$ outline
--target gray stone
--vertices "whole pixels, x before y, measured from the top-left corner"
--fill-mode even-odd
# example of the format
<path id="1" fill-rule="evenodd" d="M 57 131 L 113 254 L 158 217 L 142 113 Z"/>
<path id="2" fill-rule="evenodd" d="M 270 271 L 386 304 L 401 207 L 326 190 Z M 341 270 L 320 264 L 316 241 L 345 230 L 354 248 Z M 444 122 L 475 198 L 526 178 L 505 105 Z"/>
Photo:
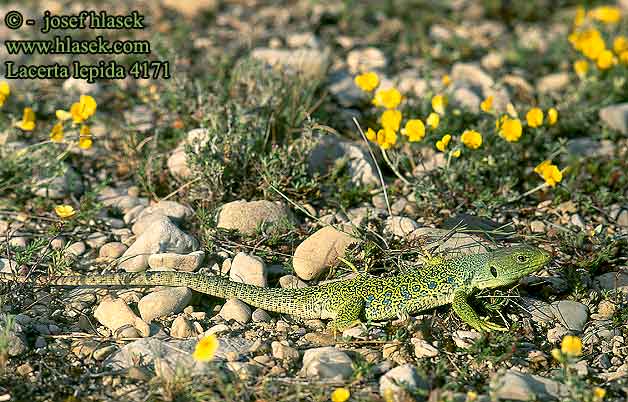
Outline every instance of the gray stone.
<path id="1" fill-rule="evenodd" d="M 367 102 L 369 94 L 363 91 L 358 87 L 356 85 L 354 81 L 354 77 L 344 70 L 331 74 L 328 79 L 328 88 L 331 94 L 335 97 L 339 104 L 346 108 L 356 107 Z"/>
<path id="2" fill-rule="evenodd" d="M 229 273 L 229 277 L 231 281 L 249 284 L 262 287 L 267 287 L 266 268 L 265 264 L 261 258 L 247 254 L 243 252 L 239 252 L 233 259 Z"/>
<path id="3" fill-rule="evenodd" d="M 287 341 L 274 341 L 271 343 L 272 353 L 273 357 L 280 360 L 286 360 L 290 362 L 298 361 L 300 356 L 299 351 L 293 348 L 289 345 Z"/>
<path id="4" fill-rule="evenodd" d="M 152 254 L 148 259 L 148 265 L 152 268 L 171 268 L 179 271 L 190 272 L 196 271 L 201 265 L 205 256 L 204 251 L 200 250 L 188 254 L 166 253 Z"/>
<path id="5" fill-rule="evenodd" d="M 138 308 L 141 316 L 144 321 L 148 322 L 158 317 L 161 317 L 180 312 L 189 304 L 192 298 L 192 291 L 186 287 L 171 287 L 151 293 L 143 297 L 138 303 Z"/>
<path id="6" fill-rule="evenodd" d="M 0 273 L 15 273 L 18 267 L 16 262 L 12 260 L 4 258 L 0 258 Z"/>
<path id="7" fill-rule="evenodd" d="M 531 298 L 527 297 L 521 297 L 521 305 L 524 310 L 531 315 L 533 321 L 543 323 L 548 323 L 554 321 L 554 311 L 551 305 L 541 300 Z"/>
<path id="8" fill-rule="evenodd" d="M 551 303 L 551 305 L 554 316 L 563 326 L 572 331 L 582 331 L 588 319 L 588 307 L 581 303 L 568 300 L 562 300 Z"/>
<path id="9" fill-rule="evenodd" d="M 367 185 L 371 184 L 376 185 L 380 183 L 375 164 L 368 151 L 362 144 L 350 141 L 345 141 L 334 135 L 322 135 L 318 138 L 318 142 L 308 157 L 309 172 L 313 173 L 326 174 L 340 163 L 345 162 L 352 182 Z"/>
<path id="10" fill-rule="evenodd" d="M 86 245 L 83 241 L 80 241 L 70 244 L 67 249 L 66 248 L 67 253 L 77 257 L 80 256 L 85 253 L 86 249 Z"/>
<path id="11" fill-rule="evenodd" d="M 612 129 L 620 132 L 623 134 L 628 134 L 628 103 L 622 103 L 603 107 L 599 112 L 599 116 L 603 123 Z"/>
<path id="12" fill-rule="evenodd" d="M 297 277 L 293 275 L 284 275 L 279 279 L 279 283 L 282 288 L 303 288 L 308 287 L 308 285 Z"/>
<path id="13" fill-rule="evenodd" d="M 263 61 L 271 66 L 280 68 L 286 72 L 291 73 L 307 78 L 318 78 L 323 77 L 327 70 L 329 63 L 329 53 L 318 49 L 309 49 L 305 48 L 299 49 L 282 49 L 258 48 L 251 51 L 251 58 Z"/>
<path id="14" fill-rule="evenodd" d="M 131 338 L 132 337 L 147 337 L 150 333 L 149 325 L 144 321 L 135 315 L 135 314 L 128 306 L 124 300 L 120 299 L 113 299 L 106 296 L 94 311 L 94 317 L 103 325 L 112 331 L 115 337 Z"/>
<path id="15" fill-rule="evenodd" d="M 239 300 L 240 299 L 231 298 L 226 300 L 225 304 L 224 304 L 219 313 L 220 316 L 227 321 L 234 320 L 238 322 L 243 324 L 249 322 L 252 314 L 251 309 L 247 304 Z"/>
<path id="16" fill-rule="evenodd" d="M 544 233 L 546 228 L 544 222 L 537 220 L 533 220 L 535 221 L 530 222 L 530 228 L 533 233 Z"/>
<path id="17" fill-rule="evenodd" d="M 186 149 L 189 145 L 193 153 L 197 153 L 206 145 L 210 138 L 210 131 L 204 128 L 198 128 L 189 131 L 184 139 L 173 152 L 167 162 L 168 169 L 173 176 L 179 179 L 185 179 L 190 177 L 193 173 L 189 166 L 188 157 L 186 153 Z"/>
<path id="18" fill-rule="evenodd" d="M 419 224 L 412 219 L 405 217 L 398 216 L 394 216 L 387 219 L 384 224 L 384 230 L 391 234 L 402 238 L 406 236 L 412 232 L 419 227 Z"/>
<path id="19" fill-rule="evenodd" d="M 144 216 L 157 213 L 169 217 L 174 222 L 180 222 L 184 220 L 193 216 L 194 212 L 191 208 L 178 203 L 173 201 L 159 201 L 159 202 L 146 208 L 139 214 L 138 219 L 140 219 Z"/>
<path id="20" fill-rule="evenodd" d="M 324 273 L 329 267 L 336 263 L 338 257 L 343 257 L 348 246 L 352 243 L 357 241 L 357 239 L 346 233 L 337 230 L 331 226 L 327 226 L 317 231 L 306 239 L 296 248 L 293 258 L 293 267 L 295 272 L 301 279 L 310 280 L 318 277 Z M 344 230 L 349 230 L 350 228 L 346 226 Z"/>
<path id="21" fill-rule="evenodd" d="M 466 87 L 459 87 L 454 90 L 452 98 L 454 103 L 458 105 L 471 111 L 475 111 L 479 110 L 480 104 L 482 100 L 478 94 L 472 90 Z"/>
<path id="22" fill-rule="evenodd" d="M 599 289 L 612 291 L 617 290 L 628 294 L 628 273 L 624 272 L 610 272 L 600 275 L 595 278 L 595 282 Z"/>
<path id="23" fill-rule="evenodd" d="M 145 270 L 148 266 L 148 257 L 153 254 L 168 252 L 183 254 L 189 253 L 196 250 L 198 246 L 198 241 L 193 237 L 183 232 L 171 222 L 169 218 L 162 216 L 160 220 L 155 221 L 143 234 L 138 237 L 121 258 L 122 260 L 119 265 L 123 269 L 128 272 L 137 272 Z"/>
<path id="24" fill-rule="evenodd" d="M 65 198 L 72 194 L 73 195 L 80 195 L 83 191 L 83 185 L 78 174 L 70 167 L 66 165 L 64 172 L 59 176 L 48 176 L 44 174 L 36 176 L 32 191 L 36 196 L 49 198 L 57 200 Z"/>
<path id="25" fill-rule="evenodd" d="M 567 145 L 567 149 L 570 155 L 577 157 L 588 157 L 592 158 L 601 157 L 609 157 L 613 156 L 615 149 L 615 144 L 609 140 L 598 140 L 593 138 L 585 137 L 583 138 L 575 138 L 568 141 Z"/>
<path id="26" fill-rule="evenodd" d="M 28 348 L 21 324 L 17 323 L 15 319 L 9 319 L 6 314 L 0 314 L 0 333 L 5 334 L 6 352 L 9 356 L 14 357 L 20 355 L 28 350 Z"/>
<path id="27" fill-rule="evenodd" d="M 511 369 L 504 375 L 499 375 L 495 377 L 495 381 L 493 397 L 498 400 L 512 400 L 519 401 L 542 400 L 550 400 L 559 399 L 566 391 L 565 386 L 555 381 L 537 375 L 525 374 Z"/>
<path id="28" fill-rule="evenodd" d="M 415 400 L 409 392 L 414 392 L 420 389 L 427 391 L 428 385 L 426 381 L 419 374 L 415 366 L 411 364 L 405 364 L 394 368 L 382 376 L 379 381 L 379 393 L 381 397 L 387 400 L 398 402 L 409 400 Z"/>
<path id="29" fill-rule="evenodd" d="M 90 234 L 86 237 L 85 241 L 87 245 L 94 249 L 98 249 L 106 244 L 108 240 L 108 236 L 106 234 L 99 232 L 95 232 Z"/>
<path id="30" fill-rule="evenodd" d="M 353 373 L 352 360 L 346 353 L 339 350 L 334 347 L 327 347 L 315 348 L 304 351 L 303 360 L 303 366 L 301 372 L 304 376 L 310 379 L 330 380 L 335 381 L 341 381 L 349 379 Z"/>
<path id="31" fill-rule="evenodd" d="M 118 242 L 111 242 L 105 244 L 100 248 L 99 253 L 99 257 L 111 258 L 115 259 L 123 255 L 128 248 L 127 246 L 122 243 Z"/>
<path id="32" fill-rule="evenodd" d="M 412 338 L 411 343 L 414 347 L 414 352 L 416 357 L 418 358 L 429 357 L 427 358 L 436 357 L 439 353 L 438 349 L 426 341 L 422 339 Z"/>
<path id="33" fill-rule="evenodd" d="M 406 237 L 411 238 L 421 238 L 425 240 L 427 249 L 435 248 L 434 252 L 439 253 L 452 252 L 460 254 L 473 254 L 486 252 L 491 245 L 489 242 L 477 236 L 465 233 L 454 232 L 452 235 L 450 230 L 422 227 L 415 230 Z M 451 234 L 449 238 L 447 237 Z M 446 238 L 448 239 L 443 241 Z"/>
<path id="34" fill-rule="evenodd" d="M 172 323 L 170 331 L 170 335 L 175 338 L 188 338 L 192 337 L 196 335 L 196 331 L 193 324 L 187 319 L 183 316 L 178 316 Z"/>
<path id="35" fill-rule="evenodd" d="M 283 204 L 264 200 L 246 202 L 248 201 L 240 200 L 224 204 L 221 208 L 218 217 L 217 227 L 227 229 L 235 229 L 244 234 L 251 235 L 262 225 L 274 227 L 278 229 L 289 225 L 293 219 L 287 207 Z"/>
<path id="36" fill-rule="evenodd" d="M 270 322 L 272 319 L 270 315 L 265 310 L 258 308 L 253 311 L 253 312 L 251 316 L 252 321 L 255 322 Z"/>

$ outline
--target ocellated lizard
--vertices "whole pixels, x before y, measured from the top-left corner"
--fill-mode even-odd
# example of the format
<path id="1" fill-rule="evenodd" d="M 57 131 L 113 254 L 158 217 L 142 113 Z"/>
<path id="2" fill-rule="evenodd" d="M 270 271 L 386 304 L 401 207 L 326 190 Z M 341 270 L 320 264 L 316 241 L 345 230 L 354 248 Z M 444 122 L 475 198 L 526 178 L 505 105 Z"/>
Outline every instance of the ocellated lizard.
<path id="1" fill-rule="evenodd" d="M 551 259 L 547 252 L 533 246 L 516 246 L 485 253 L 468 255 L 447 259 L 438 259 L 420 268 L 389 277 L 377 277 L 361 274 L 354 278 L 303 288 L 267 288 L 231 281 L 223 277 L 183 272 L 166 271 L 49 277 L 40 277 L 33 279 L 17 278 L 11 274 L 0 274 L 0 280 L 24 282 L 45 286 L 135 287 L 140 286 L 185 286 L 198 292 L 222 298 L 237 298 L 255 307 L 308 319 L 333 319 L 334 328 L 340 330 L 350 327 L 361 320 L 384 320 L 408 315 L 439 306 L 451 303 L 456 314 L 473 328 L 483 331 L 506 329 L 479 317 L 467 300 L 476 290 L 506 286 L 515 283 L 521 278 L 540 269 Z"/>

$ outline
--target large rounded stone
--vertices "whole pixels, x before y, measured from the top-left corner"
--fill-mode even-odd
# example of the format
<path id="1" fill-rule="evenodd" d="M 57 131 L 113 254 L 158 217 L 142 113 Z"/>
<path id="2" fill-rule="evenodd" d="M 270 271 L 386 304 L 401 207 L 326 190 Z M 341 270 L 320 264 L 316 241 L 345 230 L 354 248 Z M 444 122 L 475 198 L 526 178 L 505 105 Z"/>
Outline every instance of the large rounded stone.
<path id="1" fill-rule="evenodd" d="M 244 323 L 248 322 L 251 318 L 252 313 L 250 307 L 245 303 L 239 300 L 240 299 L 230 298 L 225 303 L 221 309 L 219 315 L 224 319 L 228 321 L 230 320 L 234 320 L 240 323 Z"/>
<path id="2" fill-rule="evenodd" d="M 94 311 L 94 317 L 103 325 L 112 331 L 113 335 L 119 337 L 136 337 L 140 336 L 144 337 L 149 336 L 150 331 L 149 326 L 146 322 L 139 318 L 135 314 L 128 306 L 124 300 L 106 297 Z"/>
<path id="3" fill-rule="evenodd" d="M 355 237 L 329 226 L 319 230 L 306 239 L 296 248 L 293 258 L 293 267 L 296 273 L 301 279 L 310 280 L 318 277 L 324 273 L 327 269 L 337 262 L 338 257 L 344 257 L 347 246 L 352 243 L 358 241 Z M 348 231 L 349 227 L 345 225 L 344 230 Z"/>
<path id="4" fill-rule="evenodd" d="M 330 346 L 326 347 L 316 348 L 305 351 L 303 358 L 303 364 L 302 373 L 305 377 L 323 380 L 334 380 L 341 381 L 350 378 L 353 373 L 352 360 L 346 353 Z"/>
<path id="5" fill-rule="evenodd" d="M 231 281 L 245 283 L 262 287 L 267 287 L 266 267 L 263 261 L 259 257 L 253 256 L 240 252 L 232 260 L 229 276 Z"/>
<path id="6" fill-rule="evenodd" d="M 423 388 L 427 389 L 428 386 L 425 380 L 419 376 L 417 369 L 411 364 L 404 364 L 404 365 L 393 368 L 381 377 L 379 383 L 379 391 L 381 396 L 386 400 L 399 401 L 413 400 L 410 392 L 417 390 L 419 388 Z"/>
<path id="7" fill-rule="evenodd" d="M 253 234 L 262 225 L 273 225 L 273 226 L 290 223 L 291 219 L 289 210 L 282 204 L 264 200 L 247 202 L 243 200 L 238 200 L 223 205 L 218 216 L 217 228 L 235 229 L 244 234 Z"/>
<path id="8" fill-rule="evenodd" d="M 179 271 L 192 272 L 197 270 L 201 265 L 205 256 L 204 251 L 200 250 L 188 254 L 166 253 L 152 254 L 148 259 L 148 263 L 150 267 L 155 269 L 162 268 L 171 268 Z"/>
<path id="9" fill-rule="evenodd" d="M 192 296 L 192 291 L 186 287 L 173 287 L 157 291 L 144 296 L 138 303 L 138 308 L 141 316 L 147 323 L 155 318 L 181 312 L 190 303 Z"/>

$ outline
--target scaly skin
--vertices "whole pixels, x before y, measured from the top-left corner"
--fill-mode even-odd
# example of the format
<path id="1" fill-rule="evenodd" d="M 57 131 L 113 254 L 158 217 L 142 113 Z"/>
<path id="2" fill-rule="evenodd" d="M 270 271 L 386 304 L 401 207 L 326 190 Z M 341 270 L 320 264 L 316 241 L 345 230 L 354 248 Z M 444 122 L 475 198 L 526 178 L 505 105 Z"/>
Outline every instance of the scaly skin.
<path id="1" fill-rule="evenodd" d="M 550 260 L 550 254 L 540 249 L 529 246 L 518 246 L 490 252 L 447 259 L 435 259 L 422 268 L 390 277 L 380 278 L 363 274 L 357 277 L 305 288 L 293 289 L 265 288 L 231 281 L 222 277 L 180 272 L 151 272 L 52 277 L 41 277 L 34 279 L 17 278 L 10 274 L 0 274 L 0 280 L 24 282 L 45 286 L 131 287 L 138 286 L 184 286 L 199 292 L 222 298 L 237 298 L 255 307 L 308 319 L 332 319 L 335 329 L 342 330 L 359 322 L 361 318 L 368 320 L 383 320 L 410 315 L 424 310 L 451 303 L 456 314 L 472 327 L 480 331 L 505 330 L 502 326 L 481 319 L 469 304 L 467 300 L 476 290 L 506 286 L 516 282 L 521 278 L 540 269 Z"/>

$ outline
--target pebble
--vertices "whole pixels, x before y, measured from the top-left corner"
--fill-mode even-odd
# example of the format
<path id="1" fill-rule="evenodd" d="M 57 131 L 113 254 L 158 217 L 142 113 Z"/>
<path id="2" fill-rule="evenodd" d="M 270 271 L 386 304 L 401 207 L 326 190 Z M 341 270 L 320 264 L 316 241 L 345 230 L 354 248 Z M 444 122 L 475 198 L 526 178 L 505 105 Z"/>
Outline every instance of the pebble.
<path id="1" fill-rule="evenodd" d="M 346 248 L 353 242 L 358 240 L 345 232 L 341 232 L 330 226 L 327 226 L 317 231 L 298 245 L 294 253 L 293 260 L 293 268 L 298 277 L 304 280 L 310 280 L 318 277 L 324 273 L 330 267 L 337 262 L 337 257 L 344 257 Z M 345 231 L 351 230 L 347 225 L 344 228 Z"/>
<path id="2" fill-rule="evenodd" d="M 227 321 L 233 320 L 243 324 L 247 323 L 251 318 L 252 313 L 250 307 L 245 303 L 239 300 L 240 299 L 231 298 L 227 299 L 225 303 L 220 310 L 219 315 Z"/>
<path id="3" fill-rule="evenodd" d="M 624 272 L 610 272 L 600 275 L 595 278 L 595 282 L 598 288 L 602 290 L 606 290 L 610 291 L 617 290 L 628 294 L 628 273 Z"/>
<path id="4" fill-rule="evenodd" d="M 179 223 L 186 219 L 191 217 L 194 215 L 194 211 L 189 207 L 173 201 L 160 201 L 142 210 L 137 219 L 141 219 L 145 216 L 156 214 L 160 214 L 169 217 L 174 223 Z"/>
<path id="5" fill-rule="evenodd" d="M 92 354 L 92 357 L 97 361 L 102 361 L 104 360 L 110 355 L 117 350 L 117 346 L 113 345 L 109 345 L 95 350 Z"/>
<path id="6" fill-rule="evenodd" d="M 250 55 L 253 59 L 261 60 L 272 66 L 280 68 L 289 73 L 295 73 L 304 78 L 313 78 L 322 77 L 327 70 L 329 62 L 329 53 L 318 49 L 310 49 L 306 48 L 296 49 L 281 49 L 257 48 L 252 51 Z"/>
<path id="7" fill-rule="evenodd" d="M 502 375 L 496 375 L 494 378 L 494 392 L 493 396 L 498 400 L 528 401 L 533 400 L 550 400 L 557 399 L 564 394 L 565 386 L 555 381 L 537 375 L 525 374 L 511 369 Z"/>
<path id="8" fill-rule="evenodd" d="M 413 400 L 412 393 L 419 389 L 428 390 L 428 385 L 425 379 L 420 376 L 415 366 L 411 364 L 405 364 L 394 368 L 385 373 L 379 380 L 379 393 L 381 397 L 387 401 L 399 402 Z"/>
<path id="9" fill-rule="evenodd" d="M 339 350 L 334 347 L 329 346 L 325 347 L 315 348 L 306 350 L 303 356 L 303 365 L 301 374 L 310 379 L 314 379 L 334 381 L 343 381 L 351 378 L 353 372 L 352 359 L 344 352 Z"/>
<path id="10" fill-rule="evenodd" d="M 274 341 L 271 343 L 272 353 L 273 357 L 280 360 L 284 360 L 288 362 L 293 362 L 298 361 L 300 356 L 299 351 L 293 348 L 289 345 L 287 341 Z"/>
<path id="11" fill-rule="evenodd" d="M 168 253 L 161 253 L 150 255 L 148 258 L 148 264 L 150 268 L 170 268 L 186 272 L 194 272 L 201 266 L 205 256 L 204 251 L 200 250 L 188 254 Z"/>
<path id="12" fill-rule="evenodd" d="M 51 242 L 51 247 L 55 250 L 62 250 L 66 245 L 67 241 L 64 237 L 60 236 L 53 238 Z"/>
<path id="13" fill-rule="evenodd" d="M 291 215 L 287 207 L 281 203 L 277 203 L 265 200 L 255 201 L 238 200 L 225 204 L 221 208 L 218 217 L 217 228 L 234 229 L 248 235 L 254 234 L 260 226 L 275 226 L 279 227 L 292 220 Z"/>
<path id="14" fill-rule="evenodd" d="M 70 167 L 66 165 L 65 166 L 63 174 L 54 176 L 38 175 L 35 178 L 35 183 L 33 184 L 32 191 L 36 196 L 59 200 L 66 198 L 71 195 L 80 195 L 83 191 L 84 188 L 78 173 Z M 49 172 L 50 175 L 57 173 Z"/>
<path id="15" fill-rule="evenodd" d="M 571 224 L 583 230 L 587 229 L 586 228 L 586 225 L 581 215 L 577 214 L 575 214 L 571 216 L 570 221 Z"/>
<path id="16" fill-rule="evenodd" d="M 465 82 L 483 89 L 492 87 L 495 81 L 477 65 L 473 63 L 467 63 L 457 62 L 452 66 L 451 79 L 457 83 L 461 82 Z"/>
<path id="17" fill-rule="evenodd" d="M 478 236 L 464 233 L 455 233 L 445 241 L 441 242 L 442 239 L 451 234 L 449 230 L 443 229 L 438 229 L 426 227 L 422 227 L 415 230 L 406 237 L 411 238 L 420 238 L 426 241 L 425 247 L 429 249 L 438 244 L 440 245 L 432 252 L 447 254 L 447 253 L 472 254 L 487 252 L 490 243 Z"/>
<path id="18" fill-rule="evenodd" d="M 270 315 L 265 310 L 258 308 L 252 312 L 251 318 L 253 322 L 270 322 L 272 319 Z"/>
<path id="19" fill-rule="evenodd" d="M 26 248 L 28 243 L 28 239 L 26 237 L 20 236 L 14 236 L 16 237 L 11 237 L 8 242 L 9 246 L 16 248 Z"/>
<path id="20" fill-rule="evenodd" d="M 343 140 L 335 136 L 327 135 L 325 136 L 320 136 L 316 138 L 317 143 L 308 156 L 308 169 L 311 174 L 318 173 L 323 175 L 328 173 L 337 167 L 339 163 L 343 163 L 347 167 L 348 174 L 352 183 L 366 185 L 379 185 L 379 180 L 376 166 L 368 151 L 362 144 L 351 141 Z"/>
<path id="21" fill-rule="evenodd" d="M 428 358 L 435 357 L 439 354 L 438 349 L 426 341 L 421 339 L 416 338 L 412 338 L 410 341 L 414 348 L 415 357 L 419 358 L 428 357 Z"/>
<path id="22" fill-rule="evenodd" d="M 99 257 L 110 258 L 115 259 L 123 255 L 128 248 L 127 246 L 122 243 L 118 242 L 111 242 L 105 244 L 100 248 L 99 253 Z"/>
<path id="23" fill-rule="evenodd" d="M 137 316 L 128 306 L 124 300 L 118 298 L 116 299 L 105 297 L 94 311 L 94 317 L 103 325 L 112 331 L 114 336 L 123 338 L 146 337 L 150 335 L 150 329 L 148 324 Z"/>
<path id="24" fill-rule="evenodd" d="M 70 254 L 77 257 L 82 255 L 85 253 L 86 249 L 86 245 L 83 241 L 79 241 L 69 245 L 66 251 Z"/>
<path id="25" fill-rule="evenodd" d="M 196 331 L 193 325 L 188 319 L 183 316 L 178 316 L 172 323 L 170 331 L 170 335 L 175 338 L 188 338 L 196 336 Z"/>
<path id="26" fill-rule="evenodd" d="M 366 48 L 357 49 L 350 51 L 347 55 L 347 64 L 352 75 L 359 74 L 365 71 L 380 70 L 384 69 L 387 64 L 387 59 L 383 51 L 374 47 L 364 47 Z"/>
<path id="27" fill-rule="evenodd" d="M 538 81 L 536 86 L 538 91 L 542 93 L 560 92 L 568 86 L 570 81 L 569 74 L 565 72 L 561 72 L 557 73 L 554 73 L 541 77 Z"/>
<path id="28" fill-rule="evenodd" d="M 609 127 L 614 130 L 618 131 L 623 134 L 628 134 L 628 103 L 621 103 L 604 107 L 599 110 L 599 117 L 602 122 Z"/>
<path id="29" fill-rule="evenodd" d="M 531 231 L 534 233 L 544 233 L 546 229 L 545 224 L 544 222 L 537 220 L 535 220 L 530 223 L 530 225 Z"/>
<path id="30" fill-rule="evenodd" d="M 551 328 L 547 331 L 547 338 L 550 343 L 557 344 L 561 342 L 564 337 L 565 336 L 571 334 L 571 331 L 570 331 L 561 325 L 559 324 Z"/>
<path id="31" fill-rule="evenodd" d="M 384 230 L 390 234 L 403 238 L 416 229 L 419 228 L 419 224 L 412 219 L 405 217 L 398 216 L 394 216 L 387 219 L 384 224 Z"/>
<path id="32" fill-rule="evenodd" d="M 145 270 L 148 266 L 148 256 L 156 253 L 171 252 L 182 254 L 190 253 L 198 247 L 198 241 L 193 237 L 183 232 L 171 222 L 169 218 L 162 216 L 160 219 L 152 223 L 150 227 L 141 235 L 136 240 L 123 255 L 119 267 L 128 272 L 137 272 Z"/>
<path id="33" fill-rule="evenodd" d="M 146 207 L 143 205 L 136 205 L 128 210 L 124 215 L 123 218 L 124 223 L 129 224 L 136 221 L 138 217 L 139 217 L 141 213 Z"/>
<path id="34" fill-rule="evenodd" d="M 106 244 L 108 240 L 108 235 L 105 234 L 100 232 L 95 232 L 90 234 L 86 237 L 85 241 L 87 245 L 94 249 L 98 249 Z"/>
<path id="35" fill-rule="evenodd" d="M 231 267 L 229 273 L 229 278 L 231 281 L 249 284 L 261 287 L 267 287 L 266 266 L 262 259 L 256 256 L 250 255 L 240 251 L 233 259 L 231 263 Z"/>
<path id="36" fill-rule="evenodd" d="M 472 90 L 468 88 L 464 87 L 459 87 L 454 90 L 452 97 L 454 103 L 462 107 L 471 111 L 478 110 L 481 102 L 481 98 Z"/>
<path id="37" fill-rule="evenodd" d="M 582 331 L 588 319 L 588 307 L 581 303 L 568 300 L 562 300 L 551 303 L 552 311 L 556 319 L 567 329 L 573 331 Z"/>
<path id="38" fill-rule="evenodd" d="M 14 270 L 17 270 L 17 264 L 15 261 L 8 259 L 4 258 L 0 258 L 0 273 L 13 273 Z"/>
<path id="39" fill-rule="evenodd" d="M 279 283 L 282 289 L 283 288 L 303 288 L 308 287 L 307 283 L 304 282 L 297 277 L 293 275 L 285 275 L 281 277 L 280 276 Z"/>
<path id="40" fill-rule="evenodd" d="M 150 293 L 142 298 L 138 303 L 138 309 L 143 320 L 149 322 L 157 317 L 161 317 L 181 312 L 190 302 L 192 298 L 192 291 L 186 287 L 170 287 Z"/>
<path id="41" fill-rule="evenodd" d="M 481 334 L 476 331 L 472 331 L 458 330 L 453 334 L 452 338 L 457 347 L 464 349 L 470 348 L 475 342 L 481 338 Z"/>

